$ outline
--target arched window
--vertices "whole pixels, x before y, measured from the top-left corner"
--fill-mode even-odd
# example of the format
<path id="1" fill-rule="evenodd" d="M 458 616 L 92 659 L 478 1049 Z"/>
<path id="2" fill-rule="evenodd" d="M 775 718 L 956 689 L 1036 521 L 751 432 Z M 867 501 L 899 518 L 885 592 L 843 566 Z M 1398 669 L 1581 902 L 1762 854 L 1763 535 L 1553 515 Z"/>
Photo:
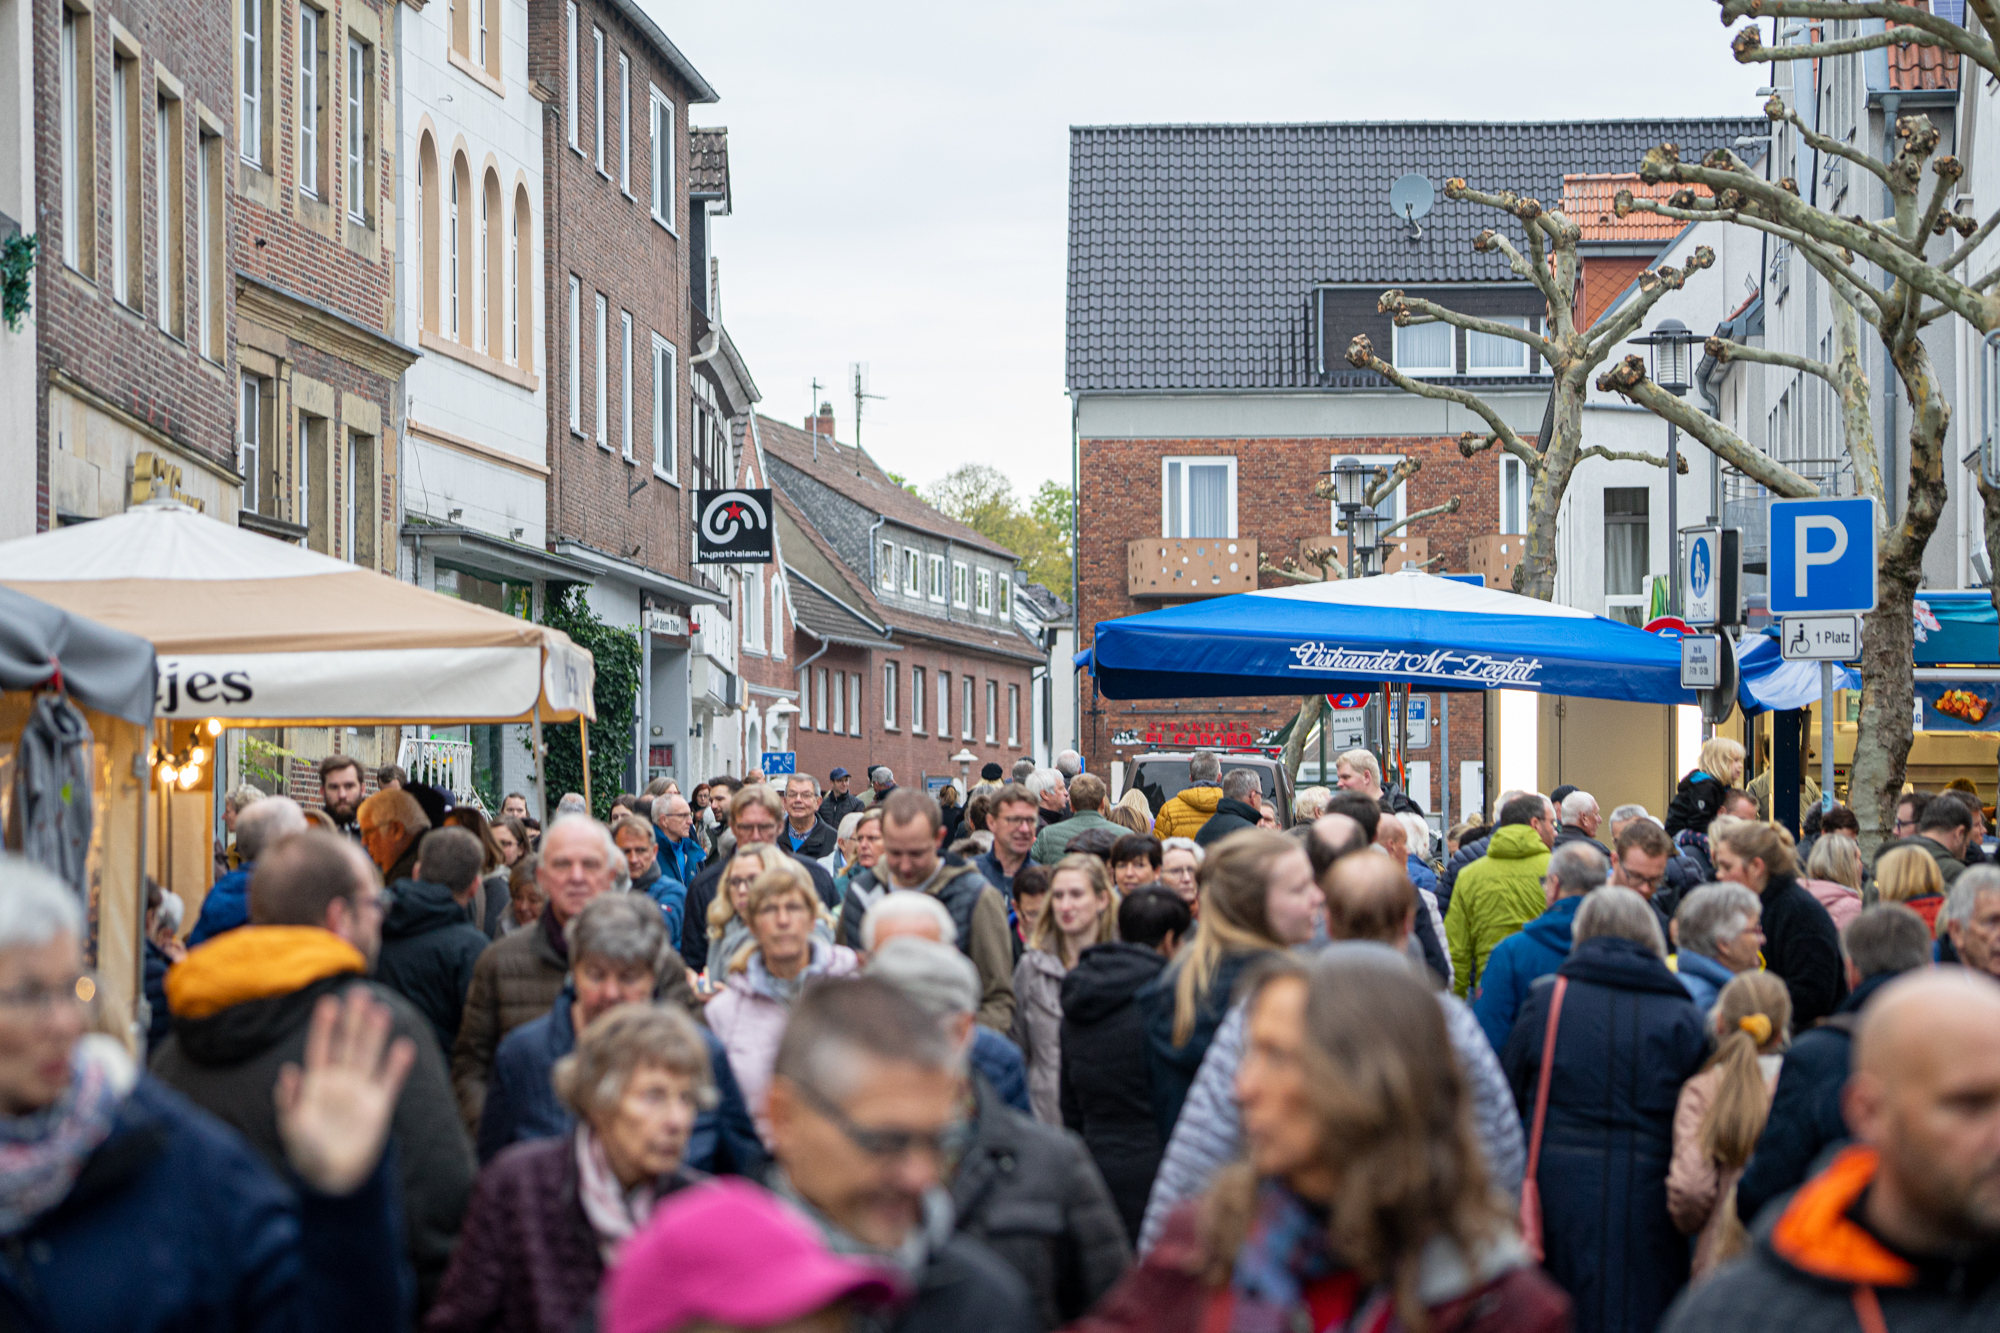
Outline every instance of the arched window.
<path id="1" fill-rule="evenodd" d="M 438 201 L 438 163 L 435 144 L 428 131 L 421 136 L 416 208 L 417 244 L 420 266 L 420 277 L 418 287 L 419 327 L 434 334 L 439 331 L 439 242 L 436 221 L 429 213 Z"/>
<path id="2" fill-rule="evenodd" d="M 506 302 L 504 295 L 508 252 L 502 240 L 505 225 L 502 199 L 497 173 L 489 168 L 485 175 L 481 198 L 481 294 L 482 304 L 481 337 L 482 349 L 495 358 L 502 356 L 504 348 L 503 330 Z"/>
<path id="3" fill-rule="evenodd" d="M 473 266 L 474 262 L 469 169 L 465 156 L 461 153 L 455 156 L 451 190 L 452 283 L 451 302 L 452 337 L 463 344 L 472 342 L 472 311 L 465 309 L 474 299 Z"/>
<path id="4" fill-rule="evenodd" d="M 529 197 L 525 186 L 519 186 L 516 191 L 512 215 L 513 233 L 512 263 L 511 267 L 512 297 L 509 308 L 510 326 L 510 361 L 526 372 L 532 371 L 534 361 L 532 347 L 533 332 L 532 323 L 534 276 L 532 265 L 532 221 L 529 209 Z"/>

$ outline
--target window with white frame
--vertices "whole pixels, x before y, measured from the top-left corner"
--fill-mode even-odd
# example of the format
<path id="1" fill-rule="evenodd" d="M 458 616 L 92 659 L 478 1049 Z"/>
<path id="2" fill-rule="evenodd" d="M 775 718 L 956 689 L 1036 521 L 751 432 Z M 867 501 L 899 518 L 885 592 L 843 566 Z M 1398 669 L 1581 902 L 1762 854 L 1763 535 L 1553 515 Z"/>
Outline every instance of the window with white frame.
<path id="1" fill-rule="evenodd" d="M 904 594 L 914 597 L 921 595 L 921 569 L 922 553 L 913 548 L 903 548 L 903 575 L 902 590 Z"/>
<path id="2" fill-rule="evenodd" d="M 829 721 L 829 702 L 828 698 L 829 678 L 828 668 L 820 667 L 816 669 L 813 704 L 815 728 L 821 732 L 827 732 Z"/>
<path id="3" fill-rule="evenodd" d="M 604 172 L 606 157 L 605 34 L 601 28 L 593 27 L 594 53 L 594 112 L 595 160 L 598 171 Z"/>
<path id="4" fill-rule="evenodd" d="M 630 124 L 631 94 L 631 78 L 629 57 L 623 51 L 618 56 L 620 87 L 619 133 L 620 137 L 620 187 L 629 195 L 631 185 L 631 128 Z"/>
<path id="5" fill-rule="evenodd" d="M 1007 687 L 1007 702 L 1008 706 L 1007 725 L 1007 743 L 1009 747 L 1019 748 L 1019 685 L 1010 683 Z"/>
<path id="6" fill-rule="evenodd" d="M 185 248 L 184 162 L 185 107 L 182 100 L 161 91 L 156 106 L 156 190 L 154 205 L 160 247 L 156 264 L 157 327 L 174 337 L 184 336 Z"/>
<path id="7" fill-rule="evenodd" d="M 951 704 L 951 674 L 940 669 L 937 674 L 937 705 L 936 720 L 937 734 L 943 738 L 948 738 L 951 733 L 950 712 Z"/>
<path id="8" fill-rule="evenodd" d="M 996 571 L 996 608 L 998 615 L 1004 618 L 1012 615 L 1012 578 L 1009 570 Z"/>
<path id="9" fill-rule="evenodd" d="M 1530 348 L 1526 343 L 1501 335 L 1469 330 L 1467 334 L 1467 374 L 1472 375 L 1523 375 L 1530 371 Z M 1535 328 L 1535 321 L 1527 316 L 1489 317 L 1490 322 L 1528 330 Z"/>
<path id="10" fill-rule="evenodd" d="M 863 705 L 863 673 L 858 671 L 851 674 L 848 681 L 849 694 L 848 725 L 848 735 L 859 737 L 862 733 Z"/>
<path id="11" fill-rule="evenodd" d="M 1379 474 L 1392 469 L 1403 461 L 1403 455 L 1370 454 L 1358 455 L 1341 454 L 1330 456 L 1329 467 L 1336 467 L 1350 459 L 1368 469 L 1371 475 L 1367 484 L 1370 490 L 1379 483 Z M 1382 518 L 1385 525 L 1399 521 L 1405 516 L 1405 503 L 1406 483 L 1400 483 L 1388 494 L 1379 500 L 1373 508 Z M 1338 505 L 1330 503 L 1330 513 L 1336 524 L 1340 516 Z"/>
<path id="12" fill-rule="evenodd" d="M 122 57 L 114 41 L 111 92 L 110 156 L 111 161 L 110 220 L 112 246 L 111 285 L 113 298 L 129 306 L 137 306 L 140 302 L 138 275 L 144 268 L 131 232 L 141 216 L 134 203 L 136 169 L 138 74 L 135 60 Z"/>
<path id="13" fill-rule="evenodd" d="M 621 311 L 621 423 L 620 452 L 628 462 L 634 458 L 632 433 L 633 415 L 633 320 L 630 311 Z"/>
<path id="14" fill-rule="evenodd" d="M 575 151 L 582 153 L 578 123 L 579 115 L 578 87 L 580 74 L 579 43 L 579 12 L 576 0 L 568 0 L 566 8 L 566 75 L 565 86 L 568 144 Z"/>
<path id="15" fill-rule="evenodd" d="M 1649 536 L 1649 490 L 1645 487 L 1608 487 L 1603 491 L 1604 551 L 1604 590 L 1608 617 L 1636 625 L 1644 624 L 1648 608 Z"/>
<path id="16" fill-rule="evenodd" d="M 320 100 L 323 53 L 322 26 L 325 17 L 312 5 L 302 3 L 299 7 L 298 53 L 299 57 L 299 104 L 297 116 L 299 140 L 299 189 L 318 199 L 321 191 L 319 151 L 322 140 L 323 108 Z"/>
<path id="17" fill-rule="evenodd" d="M 65 264 L 89 277 L 94 274 L 95 190 L 94 124 L 95 120 L 93 25 L 90 14 L 63 8 L 61 24 L 60 117 L 62 236 L 62 256 Z"/>
<path id="18" fill-rule="evenodd" d="M 223 135 L 197 129 L 196 277 L 198 305 L 197 329 L 199 350 L 204 357 L 219 364 L 223 359 L 222 261 L 223 191 Z"/>
<path id="19" fill-rule="evenodd" d="M 581 399 L 582 393 L 581 298 L 580 278 L 573 274 L 569 276 L 568 330 L 569 356 L 569 426 L 573 433 L 582 435 Z"/>
<path id="20" fill-rule="evenodd" d="M 261 493 L 260 484 L 262 478 L 263 382 L 256 376 L 245 374 L 240 377 L 239 420 L 239 449 L 238 468 L 244 479 L 242 506 L 246 511 L 263 513 L 267 498 Z"/>
<path id="21" fill-rule="evenodd" d="M 650 86 L 651 161 L 650 184 L 651 212 L 654 219 L 670 230 L 674 228 L 674 212 L 675 140 L 673 132 L 675 117 L 673 104 L 662 91 Z"/>
<path id="22" fill-rule="evenodd" d="M 924 714 L 926 691 L 926 673 L 924 668 L 913 665 L 910 670 L 910 729 L 913 734 L 921 735 L 925 733 Z"/>
<path id="23" fill-rule="evenodd" d="M 883 677 L 883 725 L 886 730 L 897 730 L 897 703 L 898 665 L 892 661 L 884 664 Z"/>
<path id="24" fill-rule="evenodd" d="M 946 600 L 945 579 L 945 558 L 941 555 L 933 554 L 928 556 L 928 571 L 927 594 L 932 602 L 942 603 Z"/>
<path id="25" fill-rule="evenodd" d="M 348 42 L 347 99 L 347 203 L 350 218 L 366 226 L 369 220 L 368 167 L 372 134 L 372 100 L 367 91 L 372 80 L 371 61 L 373 48 L 357 39 Z"/>
<path id="26" fill-rule="evenodd" d="M 990 678 L 985 684 L 986 720 L 984 735 L 985 744 L 993 744 L 996 740 L 998 701 L 998 683 Z"/>
<path id="27" fill-rule="evenodd" d="M 975 610 L 982 615 L 990 615 L 992 611 L 992 589 L 993 577 L 990 570 L 981 569 L 976 572 Z"/>
<path id="28" fill-rule="evenodd" d="M 595 439 L 600 446 L 609 449 L 608 420 L 609 315 L 608 298 L 600 292 L 595 295 L 595 387 L 594 408 Z"/>
<path id="29" fill-rule="evenodd" d="M 833 682 L 835 689 L 831 704 L 832 731 L 837 734 L 845 732 L 847 728 L 846 715 L 846 704 L 848 692 L 848 673 L 844 671 L 836 671 Z M 826 701 L 822 700 L 822 711 Z"/>
<path id="30" fill-rule="evenodd" d="M 265 37 L 264 0 L 241 0 L 241 41 L 239 53 L 239 78 L 241 90 L 241 111 L 239 127 L 239 150 L 244 160 L 258 167 L 262 167 L 264 90 L 263 83 L 263 52 Z"/>
<path id="31" fill-rule="evenodd" d="M 785 647 L 784 616 L 785 585 L 780 577 L 773 573 L 770 602 L 770 650 L 774 658 L 781 660 L 786 657 Z"/>
<path id="32" fill-rule="evenodd" d="M 1162 459 L 1162 536 L 1171 539 L 1198 538 L 1233 538 L 1237 536 L 1237 460 L 1233 455 L 1189 456 Z"/>
<path id="33" fill-rule="evenodd" d="M 953 561 L 952 565 L 951 582 L 951 602 L 955 607 L 966 608 L 969 604 L 969 566 L 964 562 Z"/>
<path id="34" fill-rule="evenodd" d="M 653 359 L 653 464 L 656 474 L 669 481 L 677 479 L 677 349 L 655 333 L 652 337 Z"/>
<path id="35" fill-rule="evenodd" d="M 1397 369 L 1410 376 L 1447 376 L 1456 374 L 1454 328 L 1442 321 L 1394 328 L 1392 363 Z"/>
<path id="36" fill-rule="evenodd" d="M 1525 522 L 1531 487 L 1521 460 L 1510 455 L 1503 454 L 1499 461 L 1499 531 L 1503 534 L 1519 534 L 1525 532 Z"/>
<path id="37" fill-rule="evenodd" d="M 961 679 L 961 702 L 960 715 L 961 739 L 969 741 L 973 736 L 976 702 L 975 696 L 976 684 L 974 677 L 965 674 Z"/>
<path id="38" fill-rule="evenodd" d="M 764 642 L 763 587 L 760 573 L 753 572 L 742 580 L 743 643 L 746 648 L 753 650 L 762 650 Z"/>

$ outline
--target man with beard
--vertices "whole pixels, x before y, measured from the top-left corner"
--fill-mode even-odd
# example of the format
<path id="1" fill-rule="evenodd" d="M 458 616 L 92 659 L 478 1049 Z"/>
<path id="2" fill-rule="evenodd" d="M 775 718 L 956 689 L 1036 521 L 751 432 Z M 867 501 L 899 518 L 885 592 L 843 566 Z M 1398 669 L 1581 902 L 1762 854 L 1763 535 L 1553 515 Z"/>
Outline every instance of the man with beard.
<path id="1" fill-rule="evenodd" d="M 320 761 L 317 769 L 322 793 L 322 807 L 340 832 L 359 841 L 358 811 L 364 796 L 363 772 L 359 761 L 350 755 L 334 754 Z"/>

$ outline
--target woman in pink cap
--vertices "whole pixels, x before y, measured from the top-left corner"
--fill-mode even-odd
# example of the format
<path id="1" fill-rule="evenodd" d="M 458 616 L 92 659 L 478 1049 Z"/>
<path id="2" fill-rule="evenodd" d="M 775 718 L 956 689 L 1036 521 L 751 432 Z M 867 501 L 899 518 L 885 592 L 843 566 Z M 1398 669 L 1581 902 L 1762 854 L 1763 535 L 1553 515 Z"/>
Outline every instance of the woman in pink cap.
<path id="1" fill-rule="evenodd" d="M 661 1205 L 645 1228 L 627 1245 L 605 1281 L 600 1300 L 600 1326 L 604 1333 L 680 1333 L 684 1330 L 804 1333 L 845 1333 L 859 1312 L 893 1301 L 901 1294 L 902 1278 L 887 1268 L 835 1254 L 826 1248 L 817 1229 L 765 1190 L 741 1180 L 719 1179 L 688 1189 Z"/>

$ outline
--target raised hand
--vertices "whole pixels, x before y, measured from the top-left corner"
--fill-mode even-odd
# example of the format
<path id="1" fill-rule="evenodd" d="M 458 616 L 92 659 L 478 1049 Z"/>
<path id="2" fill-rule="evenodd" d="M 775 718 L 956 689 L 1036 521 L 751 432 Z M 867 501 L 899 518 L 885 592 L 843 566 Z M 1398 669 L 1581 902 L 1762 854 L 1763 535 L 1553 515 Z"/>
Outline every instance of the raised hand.
<path id="1" fill-rule="evenodd" d="M 279 1131 L 288 1159 L 306 1185 L 332 1196 L 350 1193 L 366 1180 L 381 1157 L 397 1098 L 415 1059 L 415 1045 L 407 1036 L 390 1041 L 391 1011 L 369 995 L 364 985 L 349 987 L 344 999 L 322 996 L 314 1009 L 307 1038 L 304 1070 L 294 1064 L 283 1065 L 274 1089 Z"/>

